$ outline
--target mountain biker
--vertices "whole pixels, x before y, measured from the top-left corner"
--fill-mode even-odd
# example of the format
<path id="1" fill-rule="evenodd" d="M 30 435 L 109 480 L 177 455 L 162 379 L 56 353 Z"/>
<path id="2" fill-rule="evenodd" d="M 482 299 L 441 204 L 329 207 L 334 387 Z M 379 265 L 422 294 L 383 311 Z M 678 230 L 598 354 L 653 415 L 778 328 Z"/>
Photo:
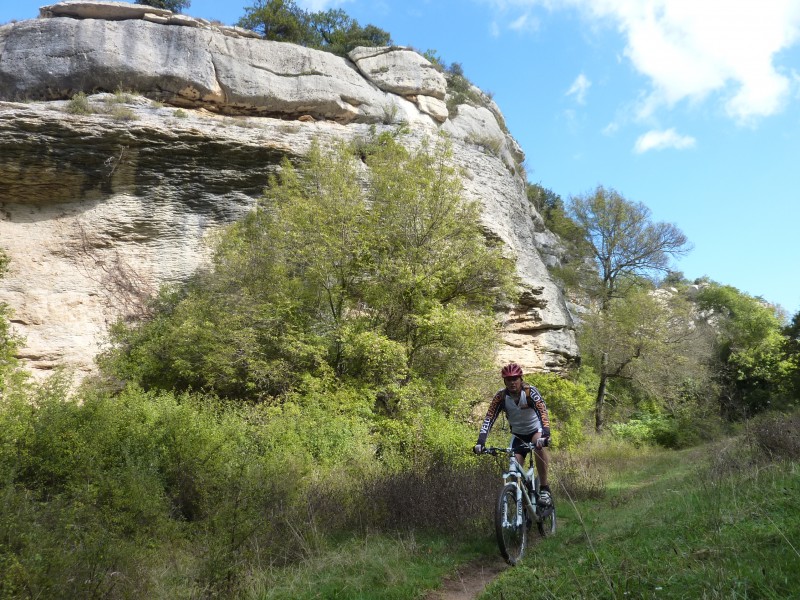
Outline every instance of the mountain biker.
<path id="1" fill-rule="evenodd" d="M 495 421 L 501 412 L 505 412 L 512 434 L 512 448 L 519 451 L 514 453 L 521 466 L 529 451 L 523 444 L 535 443 L 534 456 L 540 480 L 539 504 L 547 506 L 552 502 L 548 479 L 549 454 L 545 447 L 549 444 L 550 432 L 550 423 L 546 406 L 538 390 L 533 386 L 523 381 L 523 374 L 521 366 L 513 362 L 504 366 L 500 372 L 506 386 L 497 392 L 493 397 L 480 430 L 478 441 L 472 450 L 477 454 L 483 453 L 486 439 Z"/>

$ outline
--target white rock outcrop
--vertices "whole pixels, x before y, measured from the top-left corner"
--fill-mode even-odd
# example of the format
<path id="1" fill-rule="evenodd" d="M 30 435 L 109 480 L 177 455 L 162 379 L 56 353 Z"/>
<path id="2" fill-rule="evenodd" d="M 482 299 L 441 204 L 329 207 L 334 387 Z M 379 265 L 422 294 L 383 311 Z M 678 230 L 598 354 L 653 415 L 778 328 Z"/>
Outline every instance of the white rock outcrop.
<path id="1" fill-rule="evenodd" d="M 349 53 L 350 58 L 366 78 L 374 83 L 382 90 L 400 95 L 424 95 L 443 100 L 447 89 L 446 79 L 429 61 L 416 52 L 402 47 L 369 48 L 359 47 Z"/>
<path id="2" fill-rule="evenodd" d="M 116 2 L 64 2 L 42 8 L 43 18 L 0 26 L 0 246 L 12 258 L 10 274 L 0 282 L 0 299 L 14 309 L 14 328 L 27 339 L 22 354 L 34 370 L 45 371 L 61 363 L 89 372 L 110 323 L 163 283 L 183 280 L 206 261 L 208 234 L 246 213 L 284 157 L 301 158 L 316 138 L 324 143 L 365 137 L 402 123 L 407 132 L 402 139 L 412 147 L 433 136 L 448 135 L 454 147 L 454 162 L 463 168 L 465 194 L 482 202 L 486 234 L 502 241 L 516 260 L 522 287 L 521 301 L 505 315 L 505 341 L 499 359 L 520 361 L 528 370 L 559 370 L 577 356 L 573 324 L 560 291 L 548 274 L 536 244 L 551 237 L 541 228 L 541 218 L 527 200 L 519 165 L 525 156 L 504 129 L 499 108 L 487 99 L 485 106 L 458 105 L 448 112 L 446 80 L 421 56 L 406 49 L 356 49 L 349 60 L 320 51 L 252 38 L 250 33 L 146 7 Z M 68 114 L 69 98 L 78 91 L 89 95 L 91 114 Z"/>
<path id="3" fill-rule="evenodd" d="M 154 15 L 167 18 L 173 15 L 172 11 L 128 2 L 105 1 L 101 2 L 90 1 L 71 0 L 46 6 L 40 8 L 40 16 L 44 18 L 55 17 L 68 17 L 80 19 L 119 20 L 139 19 L 144 18 L 148 15 Z"/>

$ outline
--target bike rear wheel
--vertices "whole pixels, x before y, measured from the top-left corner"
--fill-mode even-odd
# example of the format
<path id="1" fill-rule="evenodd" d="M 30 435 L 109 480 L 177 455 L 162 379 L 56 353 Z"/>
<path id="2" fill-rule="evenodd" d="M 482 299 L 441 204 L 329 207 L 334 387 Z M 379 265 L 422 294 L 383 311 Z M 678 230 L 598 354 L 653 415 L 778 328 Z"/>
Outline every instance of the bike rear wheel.
<path id="1" fill-rule="evenodd" d="M 554 535 L 556 531 L 557 522 L 556 517 L 556 509 L 554 505 L 546 508 L 539 507 L 538 509 L 540 513 L 541 520 L 537 524 L 540 535 L 543 537 Z"/>
<path id="2" fill-rule="evenodd" d="M 517 500 L 517 485 L 510 483 L 503 487 L 497 501 L 495 516 L 495 523 L 498 546 L 501 554 L 509 564 L 515 565 L 522 559 L 527 543 L 527 510 L 523 503 L 522 514 L 519 514 Z"/>

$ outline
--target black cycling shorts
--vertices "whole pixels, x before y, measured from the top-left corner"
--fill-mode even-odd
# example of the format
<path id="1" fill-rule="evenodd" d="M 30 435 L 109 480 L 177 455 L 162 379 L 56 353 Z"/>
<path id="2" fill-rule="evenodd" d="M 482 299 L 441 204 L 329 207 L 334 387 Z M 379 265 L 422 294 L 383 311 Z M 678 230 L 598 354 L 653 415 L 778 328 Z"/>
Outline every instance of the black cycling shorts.
<path id="1" fill-rule="evenodd" d="M 529 434 L 513 434 L 511 447 L 515 450 L 515 452 L 523 456 L 523 459 L 529 454 L 530 450 L 521 446 L 532 442 L 535 435 L 539 433 L 539 430 Z"/>

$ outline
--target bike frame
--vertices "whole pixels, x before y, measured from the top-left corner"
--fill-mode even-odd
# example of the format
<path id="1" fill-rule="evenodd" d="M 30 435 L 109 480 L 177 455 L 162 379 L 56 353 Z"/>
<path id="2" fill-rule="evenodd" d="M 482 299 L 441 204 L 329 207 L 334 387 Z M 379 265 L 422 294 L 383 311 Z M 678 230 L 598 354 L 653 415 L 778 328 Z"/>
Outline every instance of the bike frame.
<path id="1" fill-rule="evenodd" d="M 523 444 L 516 448 L 507 448 L 485 447 L 482 452 L 496 456 L 501 452 L 509 456 L 508 468 L 503 474 L 503 485 L 495 506 L 495 528 L 500 553 L 510 565 L 516 565 L 523 557 L 527 544 L 528 532 L 535 521 L 540 534 L 544 537 L 555 533 L 556 524 L 555 509 L 551 502 L 548 507 L 539 507 L 539 482 L 535 469 L 535 460 L 531 459 L 531 467 L 526 470 L 524 466 L 525 461 L 518 461 L 516 454 L 522 450 L 536 450 L 536 444 Z"/>
<path id="2" fill-rule="evenodd" d="M 529 513 L 535 516 L 537 522 L 541 522 L 541 518 L 536 500 L 538 496 L 538 479 L 535 474 L 535 470 L 533 464 L 529 469 L 525 470 L 523 465 L 520 464 L 516 457 L 516 450 L 509 448 L 486 448 L 488 453 L 495 455 L 500 451 L 509 455 L 509 465 L 508 470 L 503 473 L 503 478 L 504 484 L 513 483 L 516 487 L 518 509 L 517 514 L 518 521 L 517 525 L 521 525 L 522 513 L 522 503 L 526 505 Z M 530 481 L 534 497 L 531 497 L 525 484 Z M 531 444 L 528 448 L 532 450 L 535 447 Z"/>

